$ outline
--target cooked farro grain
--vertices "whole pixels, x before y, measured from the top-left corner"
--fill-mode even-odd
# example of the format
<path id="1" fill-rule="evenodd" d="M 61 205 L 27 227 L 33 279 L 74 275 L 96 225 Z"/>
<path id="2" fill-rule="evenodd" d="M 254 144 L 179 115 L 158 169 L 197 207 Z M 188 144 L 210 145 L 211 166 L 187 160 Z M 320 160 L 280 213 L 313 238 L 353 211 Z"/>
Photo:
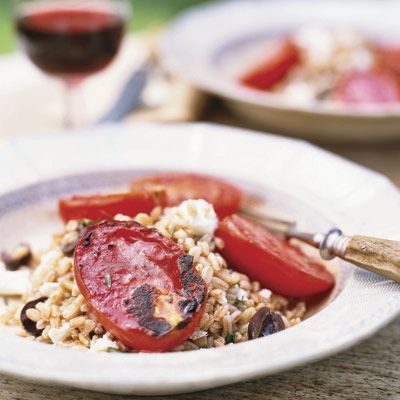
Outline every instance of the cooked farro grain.
<path id="1" fill-rule="evenodd" d="M 223 346 L 229 343 L 236 343 L 246 341 L 249 321 L 260 307 L 268 307 L 281 315 L 287 327 L 300 323 L 307 309 L 302 301 L 290 306 L 289 300 L 261 287 L 259 283 L 250 281 L 248 277 L 230 269 L 217 250 L 223 248 L 223 241 L 190 225 L 178 211 L 178 207 L 163 209 L 156 207 L 149 215 L 140 213 L 133 219 L 145 226 L 157 229 L 160 233 L 178 243 L 186 253 L 193 256 L 195 268 L 208 286 L 208 298 L 205 312 L 198 328 L 189 339 L 174 349 L 174 351 L 190 350 Z M 14 303 L 4 306 L 0 318 L 0 322 L 11 327 L 19 328 L 17 334 L 37 341 L 93 351 L 131 351 L 106 331 L 89 310 L 76 284 L 73 273 L 73 258 L 62 251 L 62 246 L 71 239 L 75 240 L 82 227 L 82 222 L 69 220 L 63 233 L 54 236 L 54 244 L 49 250 L 41 255 L 38 265 L 33 271 L 31 276 L 30 289 L 22 298 L 18 306 Z M 43 329 L 42 335 L 34 339 L 22 327 L 19 317 L 20 311 L 24 303 L 43 296 L 48 298 L 43 302 L 39 303 L 27 312 L 28 318 L 35 322 L 37 329 Z M 114 219 L 127 222 L 133 218 L 119 214 Z M 190 204 L 189 215 L 194 218 L 199 211 Z"/>

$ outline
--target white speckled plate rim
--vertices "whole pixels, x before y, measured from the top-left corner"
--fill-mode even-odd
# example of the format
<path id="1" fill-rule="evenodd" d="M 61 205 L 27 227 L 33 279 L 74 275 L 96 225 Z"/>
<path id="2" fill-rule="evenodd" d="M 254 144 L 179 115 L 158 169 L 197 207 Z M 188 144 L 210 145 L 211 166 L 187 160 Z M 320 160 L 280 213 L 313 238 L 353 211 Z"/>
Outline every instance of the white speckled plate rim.
<path id="1" fill-rule="evenodd" d="M 76 132 L 56 133 L 52 135 L 18 138 L 0 143 L 0 194 L 40 181 L 76 173 L 122 169 L 182 169 L 218 174 L 274 188 L 298 198 L 340 225 L 345 231 L 400 239 L 400 196 L 398 190 L 384 177 L 302 141 L 210 124 L 135 124 L 131 125 L 109 125 Z M 400 313 L 400 286 L 362 271 L 355 271 L 338 297 L 319 313 L 294 328 L 266 338 L 223 348 L 192 352 L 157 354 L 89 354 L 31 342 L 23 339 L 0 333 L 0 371 L 34 380 L 114 393 L 157 394 L 188 392 L 217 386 L 276 372 L 318 359 L 346 348 L 369 336 Z"/>

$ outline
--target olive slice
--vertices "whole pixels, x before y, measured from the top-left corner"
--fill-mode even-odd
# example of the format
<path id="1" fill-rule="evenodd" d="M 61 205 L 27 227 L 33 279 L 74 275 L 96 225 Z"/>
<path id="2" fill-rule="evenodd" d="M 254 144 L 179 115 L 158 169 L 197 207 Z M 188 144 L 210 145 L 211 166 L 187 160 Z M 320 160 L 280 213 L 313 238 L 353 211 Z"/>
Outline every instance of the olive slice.
<path id="1" fill-rule="evenodd" d="M 31 259 L 32 255 L 31 248 L 26 244 L 22 243 L 17 246 L 10 252 L 4 251 L 1 254 L 1 259 L 5 265 L 7 270 L 14 271 L 18 269 L 24 265 L 28 265 Z"/>
<path id="2" fill-rule="evenodd" d="M 20 319 L 23 326 L 26 331 L 35 337 L 36 337 L 40 336 L 43 330 L 44 329 L 37 329 L 36 324 L 37 323 L 31 320 L 27 317 L 26 313 L 28 309 L 35 308 L 36 304 L 43 302 L 47 300 L 47 297 L 39 297 L 41 298 L 27 302 L 22 309 L 20 315 Z"/>
<path id="3" fill-rule="evenodd" d="M 285 329 L 285 325 L 281 316 L 277 313 L 273 312 L 266 307 L 261 307 L 254 315 L 250 321 L 248 328 L 248 339 L 250 340 L 269 335 L 280 331 Z"/>
<path id="4" fill-rule="evenodd" d="M 76 224 L 76 228 L 73 230 L 65 234 L 61 241 L 60 248 L 64 255 L 68 256 L 72 256 L 75 250 L 77 244 L 86 231 L 88 227 L 92 225 L 92 221 L 87 219 L 83 219 L 78 221 L 74 221 Z"/>

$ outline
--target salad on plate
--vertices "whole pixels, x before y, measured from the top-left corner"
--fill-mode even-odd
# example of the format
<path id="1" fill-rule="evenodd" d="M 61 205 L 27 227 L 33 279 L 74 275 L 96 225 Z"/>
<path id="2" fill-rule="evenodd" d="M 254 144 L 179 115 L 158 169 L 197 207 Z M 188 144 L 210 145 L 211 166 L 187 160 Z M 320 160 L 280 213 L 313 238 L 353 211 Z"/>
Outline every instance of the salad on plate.
<path id="1" fill-rule="evenodd" d="M 332 27 L 313 25 L 305 25 L 291 33 L 271 38 L 264 47 L 264 54 L 259 57 L 259 62 L 247 69 L 239 78 L 240 85 L 258 90 L 279 94 L 292 102 L 303 104 L 309 104 L 317 101 L 334 102 L 350 108 L 372 106 L 386 107 L 397 104 L 400 100 L 400 45 L 372 38 L 352 28 L 336 26 Z"/>
<path id="2" fill-rule="evenodd" d="M 239 213 L 246 195 L 239 187 L 223 179 L 201 174 L 176 172 L 142 176 L 131 180 L 129 190 L 122 193 L 76 195 L 58 200 L 59 214 L 65 225 L 62 231 L 54 234 L 51 246 L 36 254 L 27 243 L 2 253 L 3 267 L 0 271 L 0 322 L 16 334 L 31 340 L 93 352 L 157 352 L 205 349 L 243 342 L 276 333 L 299 323 L 307 316 L 313 302 L 331 290 L 335 283 L 334 275 L 319 261 L 308 255 L 299 247 L 267 229 L 256 221 Z"/>

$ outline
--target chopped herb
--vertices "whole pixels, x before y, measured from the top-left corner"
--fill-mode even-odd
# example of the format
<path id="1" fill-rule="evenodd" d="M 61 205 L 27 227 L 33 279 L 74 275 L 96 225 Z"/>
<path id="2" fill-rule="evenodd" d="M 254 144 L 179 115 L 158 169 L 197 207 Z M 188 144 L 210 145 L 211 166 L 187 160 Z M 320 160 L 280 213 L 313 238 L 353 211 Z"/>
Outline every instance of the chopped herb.
<path id="1" fill-rule="evenodd" d="M 107 352 L 111 353 L 114 352 L 121 352 L 120 350 L 112 347 L 108 347 L 107 350 Z"/>
<path id="2" fill-rule="evenodd" d="M 176 228 L 177 227 L 173 226 L 171 232 L 170 233 L 170 237 L 173 238 L 174 236 L 175 230 L 176 232 Z"/>
<path id="3" fill-rule="evenodd" d="M 240 300 L 239 298 L 235 299 L 234 304 L 237 307 L 245 306 L 245 301 L 243 296 Z"/>
<path id="4" fill-rule="evenodd" d="M 110 288 L 111 288 L 112 284 L 112 282 L 111 277 L 109 273 L 106 273 L 105 275 L 105 279 L 107 287 Z"/>
<path id="5" fill-rule="evenodd" d="M 92 221 L 89 219 L 84 219 L 81 221 L 81 225 L 84 227 L 87 227 L 91 225 L 92 225 Z"/>
<path id="6" fill-rule="evenodd" d="M 231 343 L 235 343 L 235 338 L 234 334 L 227 334 L 225 338 L 225 343 L 227 344 Z"/>

